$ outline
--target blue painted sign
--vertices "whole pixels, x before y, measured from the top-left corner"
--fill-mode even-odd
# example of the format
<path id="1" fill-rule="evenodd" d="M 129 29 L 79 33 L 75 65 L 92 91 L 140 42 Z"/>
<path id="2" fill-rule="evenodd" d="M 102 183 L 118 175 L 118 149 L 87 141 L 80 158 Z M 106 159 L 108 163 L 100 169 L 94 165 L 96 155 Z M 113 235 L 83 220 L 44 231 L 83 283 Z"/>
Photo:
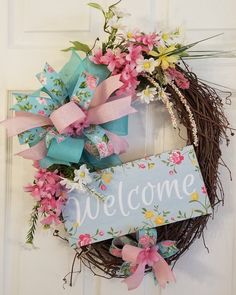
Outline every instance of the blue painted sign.
<path id="1" fill-rule="evenodd" d="M 65 222 L 65 226 L 70 236 L 70 242 L 71 246 L 82 246 L 134 232 L 140 229 L 156 227 L 191 218 L 212 213 L 211 207 L 195 153 L 193 146 L 188 146 L 180 150 L 175 150 L 137 160 L 118 166 L 91 173 L 92 181 L 88 186 L 88 191 L 82 192 L 75 190 L 71 191 L 66 205 L 63 211 L 63 215 Z"/>

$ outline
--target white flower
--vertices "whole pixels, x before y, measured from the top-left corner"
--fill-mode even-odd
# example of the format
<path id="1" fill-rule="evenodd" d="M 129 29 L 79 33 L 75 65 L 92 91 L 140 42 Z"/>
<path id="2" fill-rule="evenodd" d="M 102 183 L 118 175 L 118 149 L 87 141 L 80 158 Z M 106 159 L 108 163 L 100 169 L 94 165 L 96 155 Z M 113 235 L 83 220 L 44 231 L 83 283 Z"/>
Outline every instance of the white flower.
<path id="1" fill-rule="evenodd" d="M 65 188 L 69 190 L 69 192 L 75 189 L 81 191 L 86 191 L 86 187 L 85 186 L 92 181 L 92 177 L 91 179 L 89 171 L 87 168 L 86 164 L 82 164 L 78 170 L 74 170 L 74 180 L 72 181 L 66 178 L 60 177 L 63 179 L 60 181 L 61 185 L 65 186 Z"/>
<path id="2" fill-rule="evenodd" d="M 130 41 L 135 41 L 135 36 L 139 35 L 140 33 L 138 29 L 126 29 L 121 33 L 124 35 L 125 39 L 129 40 Z"/>
<path id="3" fill-rule="evenodd" d="M 86 191 L 86 189 L 84 185 L 80 183 L 72 181 L 68 179 L 64 178 L 61 178 L 64 180 L 60 181 L 61 186 L 62 185 L 65 186 L 66 189 L 70 192 L 74 190 L 82 191 Z"/>
<path id="4" fill-rule="evenodd" d="M 148 58 L 150 59 L 138 59 L 137 62 L 137 66 L 136 68 L 137 72 L 143 72 L 143 71 L 145 72 L 152 73 L 157 65 L 157 62 L 152 58 Z"/>
<path id="5" fill-rule="evenodd" d="M 79 183 L 81 186 L 86 185 L 92 181 L 92 179 L 90 175 L 89 170 L 87 168 L 86 164 L 84 164 L 80 166 L 79 170 L 74 170 L 74 181 Z"/>
<path id="6" fill-rule="evenodd" d="M 61 177 L 62 179 L 60 182 L 60 184 L 70 191 L 71 191 L 75 188 L 74 185 L 75 183 L 72 181 L 66 178 Z"/>
<path id="7" fill-rule="evenodd" d="M 131 15 L 131 14 L 126 12 L 126 11 L 121 9 L 116 6 L 112 8 L 113 13 L 119 18 L 121 18 L 126 17 Z"/>
<path id="8" fill-rule="evenodd" d="M 116 16 L 114 16 L 108 21 L 108 25 L 114 29 L 121 30 L 125 29 L 125 25 L 123 24 L 122 23 Z"/>
<path id="9" fill-rule="evenodd" d="M 157 98 L 156 99 L 157 92 L 155 87 L 150 87 L 149 85 L 141 92 L 137 93 L 137 96 L 141 98 L 140 99 L 141 102 L 149 104 L 152 101 L 156 100 Z"/>

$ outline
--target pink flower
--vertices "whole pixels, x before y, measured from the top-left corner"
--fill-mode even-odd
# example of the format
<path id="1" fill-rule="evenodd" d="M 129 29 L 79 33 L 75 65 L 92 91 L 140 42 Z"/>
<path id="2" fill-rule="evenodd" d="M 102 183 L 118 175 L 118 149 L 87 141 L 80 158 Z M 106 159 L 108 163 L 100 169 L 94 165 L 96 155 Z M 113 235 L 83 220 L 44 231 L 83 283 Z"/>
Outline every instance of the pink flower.
<path id="1" fill-rule="evenodd" d="M 141 238 L 140 236 L 139 243 L 140 244 L 145 248 L 147 248 L 153 246 L 155 243 L 153 239 L 152 237 L 151 239 L 151 237 L 147 235 L 143 235 Z"/>
<path id="2" fill-rule="evenodd" d="M 43 225 L 51 225 L 53 223 L 56 225 L 60 224 L 61 222 L 59 218 L 56 214 L 51 214 L 53 215 L 50 215 L 43 219 L 41 222 Z"/>
<path id="3" fill-rule="evenodd" d="M 54 198 L 48 199 L 50 198 L 45 198 L 41 200 L 40 205 L 39 212 L 41 212 L 51 214 L 51 212 L 52 212 L 59 216 L 61 214 L 61 210 L 64 203 L 63 199 L 59 199 L 57 200 Z"/>
<path id="4" fill-rule="evenodd" d="M 137 79 L 138 74 L 135 68 L 134 64 L 132 65 L 127 63 L 121 73 L 121 77 L 120 79 L 122 83 L 123 81 L 123 86 L 115 93 L 118 95 L 120 95 L 126 93 L 134 94 L 135 92 L 136 87 L 138 86 L 139 82 Z"/>
<path id="5" fill-rule="evenodd" d="M 45 116 L 46 114 L 44 110 L 39 110 L 38 113 L 40 115 Z"/>
<path id="6" fill-rule="evenodd" d="M 48 63 L 47 65 L 47 69 L 49 73 L 51 73 L 55 72 L 55 71 Z"/>
<path id="7" fill-rule="evenodd" d="M 104 231 L 100 230 L 99 233 L 100 236 L 103 236 L 104 235 Z"/>
<path id="8" fill-rule="evenodd" d="M 103 64 L 107 65 L 108 68 L 113 74 L 114 70 L 115 70 L 120 68 L 125 62 L 125 53 L 121 53 L 121 51 L 118 47 L 118 49 L 114 50 L 114 52 L 110 49 L 108 49 L 104 56 L 101 57 L 101 60 Z"/>
<path id="9" fill-rule="evenodd" d="M 107 144 L 105 142 L 101 142 L 97 144 L 97 148 L 101 157 L 105 157 L 109 155 L 108 152 Z"/>
<path id="10" fill-rule="evenodd" d="M 169 158 L 171 162 L 178 165 L 181 164 L 184 159 L 184 157 L 185 156 L 181 155 L 180 151 L 173 151 Z"/>
<path id="11" fill-rule="evenodd" d="M 207 191 L 205 186 L 202 186 L 201 189 L 203 194 L 207 194 Z"/>
<path id="12" fill-rule="evenodd" d="M 78 136 L 82 134 L 83 129 L 88 127 L 91 125 L 88 122 L 86 116 L 83 121 L 79 121 L 79 120 L 74 122 L 74 123 L 69 126 L 64 130 L 64 134 L 71 136 Z M 84 113 L 86 114 L 85 110 Z"/>
<path id="13" fill-rule="evenodd" d="M 97 84 L 97 80 L 94 76 L 87 74 L 86 75 L 86 83 L 87 85 L 90 90 L 94 90 L 96 88 Z"/>
<path id="14" fill-rule="evenodd" d="M 78 245 L 80 246 L 84 246 L 88 245 L 92 242 L 92 238 L 90 234 L 81 234 L 79 237 Z"/>
<path id="15" fill-rule="evenodd" d="M 169 172 L 169 175 L 173 175 L 174 173 L 173 169 L 172 171 L 171 169 Z"/>
<path id="16" fill-rule="evenodd" d="M 57 171 L 51 172 L 41 168 L 38 166 L 38 162 L 35 162 L 34 166 L 38 169 L 35 176 L 34 184 L 25 186 L 25 192 L 30 192 L 33 198 L 37 200 L 39 205 L 38 212 L 42 212 L 45 218 L 41 221 L 43 225 L 57 224 L 61 223 L 60 218 L 62 208 L 65 203 L 67 199 L 67 193 L 62 185 L 60 184 L 61 178 L 57 173 Z"/>
<path id="17" fill-rule="evenodd" d="M 25 192 L 30 192 L 34 199 L 39 200 L 41 199 L 40 190 L 37 185 L 30 185 L 30 184 L 24 187 L 24 189 Z"/>
<path id="18" fill-rule="evenodd" d="M 159 42 L 160 39 L 160 35 L 159 37 L 156 33 L 153 33 L 149 34 L 145 34 L 139 35 L 135 38 L 137 42 L 141 43 L 146 46 L 148 46 L 146 47 L 150 50 L 152 50 L 155 44 L 156 46 Z"/>
<path id="19" fill-rule="evenodd" d="M 174 68 L 169 67 L 166 72 L 169 77 L 176 82 L 177 86 L 182 89 L 188 89 L 189 87 L 189 82 L 185 76 L 180 72 Z"/>
<path id="20" fill-rule="evenodd" d="M 143 169 L 147 167 L 146 166 L 144 163 L 140 163 L 139 165 L 138 163 L 139 168 Z"/>
<path id="21" fill-rule="evenodd" d="M 101 183 L 100 188 L 101 190 L 105 191 L 107 189 L 106 185 L 102 184 Z"/>
<path id="22" fill-rule="evenodd" d="M 39 97 L 35 99 L 40 103 L 38 104 L 47 105 L 47 100 L 46 99 L 42 97 Z"/>
<path id="23" fill-rule="evenodd" d="M 90 57 L 90 60 L 96 64 L 103 64 L 103 63 L 101 59 L 103 55 L 102 50 L 100 47 L 99 49 L 97 49 L 92 57 Z"/>
<path id="24" fill-rule="evenodd" d="M 126 59 L 129 63 L 130 61 L 130 65 L 136 65 L 136 60 L 141 58 L 142 47 L 140 46 L 134 46 L 132 45 L 128 47 L 128 49 L 129 53 L 126 55 Z"/>

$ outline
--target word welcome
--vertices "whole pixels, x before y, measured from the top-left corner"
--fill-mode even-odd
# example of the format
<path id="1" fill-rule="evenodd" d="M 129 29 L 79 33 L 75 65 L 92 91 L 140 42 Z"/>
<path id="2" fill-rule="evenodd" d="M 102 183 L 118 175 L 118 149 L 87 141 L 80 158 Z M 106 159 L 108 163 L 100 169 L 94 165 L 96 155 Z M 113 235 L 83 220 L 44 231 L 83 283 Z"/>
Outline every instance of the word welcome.
<path id="1" fill-rule="evenodd" d="M 110 217 L 117 215 L 125 217 L 129 216 L 134 211 L 146 207 L 157 205 L 166 199 L 175 198 L 180 200 L 196 191 L 194 184 L 195 179 L 193 174 L 188 174 L 182 179 L 182 183 L 176 179 L 170 180 L 172 181 L 167 180 L 153 184 L 149 182 L 144 186 L 137 184 L 135 188 L 130 189 L 128 193 L 124 186 L 123 180 L 119 182 L 117 188 L 117 194 L 111 194 L 107 196 L 104 202 L 102 202 L 92 196 L 88 196 L 85 194 L 78 193 L 78 197 L 72 194 L 67 202 L 73 202 L 72 207 L 76 212 L 76 221 L 80 223 L 80 227 L 88 217 L 91 220 L 95 220 L 99 218 L 99 216 L 103 215 Z"/>

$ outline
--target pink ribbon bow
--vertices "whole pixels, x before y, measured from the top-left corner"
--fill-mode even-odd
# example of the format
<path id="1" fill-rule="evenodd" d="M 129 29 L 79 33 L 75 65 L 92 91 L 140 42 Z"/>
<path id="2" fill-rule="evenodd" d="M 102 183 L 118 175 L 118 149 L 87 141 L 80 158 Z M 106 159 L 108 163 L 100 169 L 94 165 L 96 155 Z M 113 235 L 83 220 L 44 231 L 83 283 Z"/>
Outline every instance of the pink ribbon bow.
<path id="1" fill-rule="evenodd" d="M 170 267 L 164 259 L 158 252 L 156 246 L 144 249 L 130 245 L 126 244 L 122 250 L 122 259 L 127 262 L 131 263 L 133 266 L 137 266 L 136 271 L 123 281 L 128 285 L 128 290 L 132 290 L 138 287 L 141 283 L 144 277 L 145 271 L 145 266 L 147 265 L 151 267 L 158 282 L 161 288 L 165 288 L 167 282 L 175 282 L 175 278 L 173 273 Z"/>
<path id="2" fill-rule="evenodd" d="M 8 131 L 8 136 L 12 136 L 17 135 L 25 131 L 36 127 L 49 126 L 54 126 L 61 135 L 66 129 L 68 127 L 75 122 L 83 122 L 86 118 L 86 124 L 101 124 L 118 119 L 129 114 L 135 113 L 136 111 L 131 105 L 132 99 L 130 95 L 122 98 L 114 99 L 107 101 L 112 93 L 124 84 L 120 81 L 120 75 L 109 77 L 109 78 L 104 81 L 96 88 L 93 99 L 88 110 L 85 113 L 75 102 L 71 101 L 63 105 L 56 110 L 48 117 L 27 112 L 22 111 L 16 112 L 16 117 L 4 121 L 3 123 Z M 37 144 L 30 148 L 17 154 L 27 159 L 36 160 L 41 160 L 46 156 L 47 150 L 44 138 Z M 114 151 L 117 154 L 125 151 L 127 147 L 126 141 L 115 134 L 107 131 L 107 135 L 112 142 Z"/>

